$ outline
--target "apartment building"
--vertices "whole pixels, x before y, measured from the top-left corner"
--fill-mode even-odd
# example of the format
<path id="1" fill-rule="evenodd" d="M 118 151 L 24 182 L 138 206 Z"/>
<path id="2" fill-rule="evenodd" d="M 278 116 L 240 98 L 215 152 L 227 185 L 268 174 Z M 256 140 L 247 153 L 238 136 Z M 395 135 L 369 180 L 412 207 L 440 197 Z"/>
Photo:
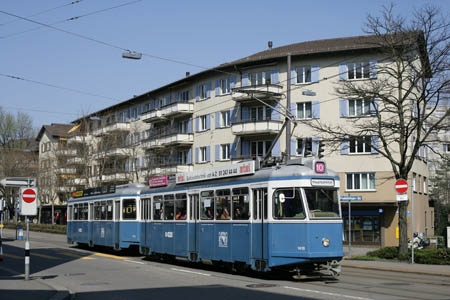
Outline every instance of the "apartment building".
<path id="1" fill-rule="evenodd" d="M 136 181 L 147 183 L 150 178 L 229 164 L 258 157 L 266 157 L 274 161 L 299 157 L 309 152 L 316 153 L 320 140 L 320 135 L 302 122 L 294 126 L 290 140 L 286 142 L 286 131 L 282 130 L 286 116 L 301 121 L 320 121 L 338 124 L 348 122 L 363 114 L 370 118 L 372 104 L 362 99 L 341 99 L 335 96 L 335 88 L 344 81 L 349 80 L 364 82 L 378 80 L 377 67 L 380 63 L 380 53 L 374 45 L 372 35 L 305 42 L 269 49 L 235 61 L 225 63 L 215 68 L 182 78 L 176 81 L 74 121 L 81 129 L 67 137 L 67 144 L 86 143 L 86 158 L 77 160 L 86 168 L 84 185 L 88 187 Z M 325 159 L 328 166 L 339 173 L 341 180 L 341 196 L 360 196 L 361 200 L 351 204 L 352 243 L 382 246 L 397 245 L 398 212 L 394 184 L 395 180 L 390 163 L 369 146 L 377 143 L 376 137 L 369 136 L 362 139 L 338 142 L 326 146 Z M 433 209 L 429 207 L 426 184 L 428 177 L 427 163 L 425 155 L 415 163 L 409 182 L 416 182 L 414 196 L 415 202 L 414 211 L 409 208 L 409 218 L 414 215 L 414 231 L 432 233 L 433 225 Z M 343 213 L 345 220 L 345 240 L 348 241 L 348 203 L 343 201 Z M 287 90 L 288 74 L 291 86 L 290 104 L 287 108 Z M 287 54 L 291 55 L 291 69 L 287 64 Z"/>

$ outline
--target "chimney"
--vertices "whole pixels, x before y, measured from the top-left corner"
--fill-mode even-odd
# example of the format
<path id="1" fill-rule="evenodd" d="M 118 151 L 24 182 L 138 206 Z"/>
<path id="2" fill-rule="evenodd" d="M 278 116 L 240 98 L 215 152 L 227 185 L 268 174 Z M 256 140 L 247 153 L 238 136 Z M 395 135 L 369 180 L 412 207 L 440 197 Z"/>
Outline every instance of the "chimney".
<path id="1" fill-rule="evenodd" d="M 189 77 L 190 76 L 190 72 L 186 72 L 186 77 Z"/>
<path id="2" fill-rule="evenodd" d="M 272 49 L 273 43 L 272 41 L 268 41 L 268 45 L 269 49 Z"/>

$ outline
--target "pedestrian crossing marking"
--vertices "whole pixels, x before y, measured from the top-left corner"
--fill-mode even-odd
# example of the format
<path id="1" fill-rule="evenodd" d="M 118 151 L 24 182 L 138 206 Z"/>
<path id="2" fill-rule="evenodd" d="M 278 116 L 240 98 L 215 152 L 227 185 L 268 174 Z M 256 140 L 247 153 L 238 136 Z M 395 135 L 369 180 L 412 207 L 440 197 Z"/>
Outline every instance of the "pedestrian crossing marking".
<path id="1" fill-rule="evenodd" d="M 4 253 L 3 256 L 7 258 L 20 259 L 24 259 L 24 256 L 19 256 L 11 254 L 8 254 Z"/>

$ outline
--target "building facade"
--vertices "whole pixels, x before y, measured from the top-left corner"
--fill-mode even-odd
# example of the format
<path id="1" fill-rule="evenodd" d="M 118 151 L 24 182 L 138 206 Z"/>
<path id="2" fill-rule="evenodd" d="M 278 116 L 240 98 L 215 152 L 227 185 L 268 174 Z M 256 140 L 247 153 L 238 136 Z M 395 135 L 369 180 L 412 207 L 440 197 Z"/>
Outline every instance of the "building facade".
<path id="1" fill-rule="evenodd" d="M 363 114 L 370 118 L 371 106 L 362 99 L 343 99 L 336 97 L 335 88 L 344 81 L 351 80 L 363 82 L 378 80 L 377 66 L 382 63 L 379 52 L 374 51 L 371 36 L 323 40 L 301 43 L 266 50 L 236 61 L 225 63 L 215 68 L 198 73 L 97 112 L 73 122 L 81 129 L 68 135 L 67 145 L 84 144 L 85 157 L 77 156 L 72 159 L 87 169 L 72 178 L 87 187 L 134 182 L 148 183 L 149 177 L 170 176 L 178 173 L 234 163 L 263 156 L 272 161 L 281 161 L 287 158 L 293 159 L 317 151 L 321 137 L 304 122 L 348 123 Z M 351 229 L 352 244 L 383 246 L 397 245 L 398 212 L 391 164 L 369 146 L 377 143 L 376 137 L 367 136 L 362 139 L 330 143 L 326 145 L 325 157 L 328 167 L 338 172 L 341 179 L 341 196 L 360 196 L 362 200 L 351 204 Z M 428 170 L 425 156 L 417 159 L 408 182 L 415 182 L 415 191 L 409 194 L 410 199 L 414 195 L 415 206 L 408 216 L 415 215 L 414 230 L 433 235 L 433 209 L 429 207 L 427 192 Z M 299 121 L 293 128 L 291 137 L 286 139 L 285 118 Z M 348 203 L 343 202 L 345 241 L 348 241 Z M 289 107 L 287 101 L 287 90 L 288 80 L 291 87 Z M 287 64 L 287 54 L 291 55 L 291 68 Z"/>

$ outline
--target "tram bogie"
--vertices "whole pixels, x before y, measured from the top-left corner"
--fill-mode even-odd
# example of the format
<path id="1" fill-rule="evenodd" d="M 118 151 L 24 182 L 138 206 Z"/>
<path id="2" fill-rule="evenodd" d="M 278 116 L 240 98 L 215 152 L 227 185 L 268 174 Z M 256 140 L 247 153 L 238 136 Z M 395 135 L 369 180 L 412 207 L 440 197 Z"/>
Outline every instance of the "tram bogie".
<path id="1" fill-rule="evenodd" d="M 181 257 L 192 262 L 210 261 L 241 270 L 248 268 L 261 272 L 279 269 L 293 272 L 298 276 L 319 272 L 335 277 L 340 274 L 339 261 L 343 258 L 342 243 L 342 222 L 338 192 L 339 179 L 336 173 L 322 168 L 314 168 L 314 161 L 309 166 L 293 164 L 255 170 L 253 161 L 235 165 L 225 172 L 212 170 L 179 176 L 180 182 L 170 183 L 166 186 L 153 188 L 140 185 L 129 185 L 118 188 L 112 193 L 70 199 L 69 204 L 68 241 L 113 247 L 117 249 L 137 245 L 144 256 Z M 219 174 L 231 174 L 238 177 L 226 177 Z"/>

